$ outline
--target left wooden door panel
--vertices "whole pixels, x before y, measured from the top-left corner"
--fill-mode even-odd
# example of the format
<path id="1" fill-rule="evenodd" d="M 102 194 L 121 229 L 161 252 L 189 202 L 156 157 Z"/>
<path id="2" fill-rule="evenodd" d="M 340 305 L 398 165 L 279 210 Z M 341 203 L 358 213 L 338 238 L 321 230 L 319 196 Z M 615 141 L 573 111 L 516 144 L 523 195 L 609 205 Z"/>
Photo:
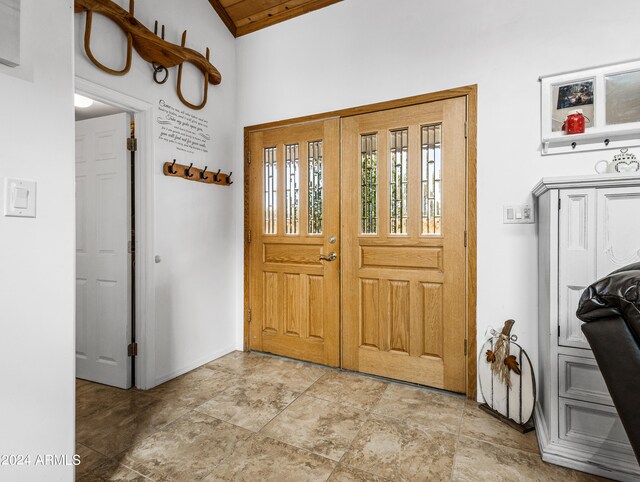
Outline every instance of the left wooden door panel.
<path id="1" fill-rule="evenodd" d="M 255 132 L 250 135 L 250 233 L 250 349 L 267 352 L 333 366 L 339 366 L 339 245 L 339 119 L 328 120 Z M 333 261 L 330 253 L 336 253 Z"/>
<path id="2" fill-rule="evenodd" d="M 130 256 L 128 252 L 130 225 L 129 173 L 126 146 L 127 122 L 126 113 L 76 122 L 76 375 L 81 378 L 122 388 L 131 388 L 131 364 L 127 352 L 131 327 Z"/>

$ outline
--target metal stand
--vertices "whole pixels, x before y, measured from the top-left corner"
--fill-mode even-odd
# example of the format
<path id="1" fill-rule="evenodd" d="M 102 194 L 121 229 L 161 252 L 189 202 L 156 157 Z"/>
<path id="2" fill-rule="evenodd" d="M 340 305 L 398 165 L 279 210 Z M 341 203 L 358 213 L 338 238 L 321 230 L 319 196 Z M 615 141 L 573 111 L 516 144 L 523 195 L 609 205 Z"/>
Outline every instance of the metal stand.
<path id="1" fill-rule="evenodd" d="M 524 424 L 519 424 L 512 420 L 504 416 L 498 412 L 494 410 L 485 403 L 479 405 L 479 408 L 503 422 L 521 433 L 527 433 L 535 429 L 533 417 L 527 422 Z"/>

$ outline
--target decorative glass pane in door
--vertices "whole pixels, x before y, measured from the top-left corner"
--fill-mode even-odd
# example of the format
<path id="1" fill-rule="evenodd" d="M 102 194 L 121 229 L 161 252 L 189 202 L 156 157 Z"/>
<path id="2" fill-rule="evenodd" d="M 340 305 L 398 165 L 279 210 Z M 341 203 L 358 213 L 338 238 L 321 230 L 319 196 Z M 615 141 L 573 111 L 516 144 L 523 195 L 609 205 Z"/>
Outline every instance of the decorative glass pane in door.
<path id="1" fill-rule="evenodd" d="M 323 141 L 308 142 L 308 234 L 322 234 L 323 224 Z"/>
<path id="2" fill-rule="evenodd" d="M 442 230 L 441 223 L 441 206 L 442 202 L 441 181 L 442 166 L 441 149 L 441 124 L 424 126 L 421 129 L 422 173 L 422 201 L 421 205 L 422 215 L 422 234 L 441 234 Z"/>
<path id="3" fill-rule="evenodd" d="M 264 234 L 277 234 L 277 184 L 278 180 L 277 175 L 276 147 L 269 147 L 264 149 Z"/>
<path id="4" fill-rule="evenodd" d="M 407 234 L 409 210 L 408 209 L 408 128 L 390 132 L 390 234 Z"/>
<path id="5" fill-rule="evenodd" d="M 377 211 L 378 179 L 377 134 L 361 135 L 360 180 L 361 234 L 377 234 L 377 222 L 378 218 Z"/>
<path id="6" fill-rule="evenodd" d="M 285 230 L 286 234 L 298 234 L 300 202 L 299 159 L 299 144 L 285 145 Z"/>

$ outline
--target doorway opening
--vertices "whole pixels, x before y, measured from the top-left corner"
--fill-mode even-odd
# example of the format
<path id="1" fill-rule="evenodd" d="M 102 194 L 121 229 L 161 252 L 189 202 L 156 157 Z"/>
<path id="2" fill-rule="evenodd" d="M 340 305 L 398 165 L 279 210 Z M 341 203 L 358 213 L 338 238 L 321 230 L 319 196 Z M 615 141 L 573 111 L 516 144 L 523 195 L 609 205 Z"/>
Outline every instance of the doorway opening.
<path id="1" fill-rule="evenodd" d="M 155 378 L 153 358 L 155 318 L 153 284 L 147 281 L 153 277 L 152 232 L 152 162 L 151 123 L 153 108 L 147 103 L 76 77 L 76 92 L 92 106 L 76 109 L 76 377 L 125 389 L 133 387 L 147 389 L 153 385 Z"/>
<path id="2" fill-rule="evenodd" d="M 135 114 L 81 95 L 75 94 L 76 166 L 76 376 L 81 379 L 125 389 L 135 386 L 135 271 L 135 151 L 131 138 L 135 139 Z"/>

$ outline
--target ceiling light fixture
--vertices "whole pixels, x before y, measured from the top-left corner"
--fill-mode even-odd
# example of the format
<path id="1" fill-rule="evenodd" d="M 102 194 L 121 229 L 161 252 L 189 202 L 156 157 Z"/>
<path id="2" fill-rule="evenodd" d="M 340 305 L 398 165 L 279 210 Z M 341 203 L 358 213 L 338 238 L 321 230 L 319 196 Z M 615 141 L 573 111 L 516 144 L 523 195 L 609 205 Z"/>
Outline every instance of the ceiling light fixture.
<path id="1" fill-rule="evenodd" d="M 91 106 L 94 102 L 92 99 L 83 96 L 78 94 L 74 94 L 74 103 L 75 107 L 82 108 L 86 108 Z"/>

